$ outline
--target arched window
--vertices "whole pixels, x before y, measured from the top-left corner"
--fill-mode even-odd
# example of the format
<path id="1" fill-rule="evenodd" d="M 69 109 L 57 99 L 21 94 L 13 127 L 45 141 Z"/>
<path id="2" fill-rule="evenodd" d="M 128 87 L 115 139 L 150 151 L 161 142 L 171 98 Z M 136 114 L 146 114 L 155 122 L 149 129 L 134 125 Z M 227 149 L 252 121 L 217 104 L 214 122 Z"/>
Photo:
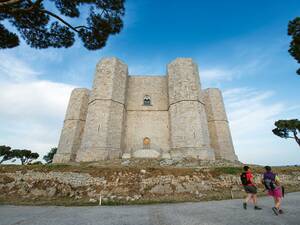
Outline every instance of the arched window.
<path id="1" fill-rule="evenodd" d="M 151 100 L 150 96 L 146 95 L 145 97 L 144 95 L 144 106 L 151 106 Z"/>
<path id="2" fill-rule="evenodd" d="M 150 149 L 150 138 L 146 137 L 143 139 L 143 148 L 146 149 Z"/>

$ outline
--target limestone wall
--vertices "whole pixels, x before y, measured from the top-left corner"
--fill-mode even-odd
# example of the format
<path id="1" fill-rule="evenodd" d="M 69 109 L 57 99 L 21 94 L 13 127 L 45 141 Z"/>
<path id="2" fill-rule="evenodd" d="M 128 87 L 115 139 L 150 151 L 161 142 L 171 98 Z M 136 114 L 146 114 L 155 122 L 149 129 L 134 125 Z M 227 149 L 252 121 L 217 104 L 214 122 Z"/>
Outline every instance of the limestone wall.
<path id="1" fill-rule="evenodd" d="M 123 142 L 122 138 L 123 139 L 125 131 L 124 122 L 126 116 L 126 112 L 124 106 L 115 102 L 111 102 L 110 112 L 109 117 L 107 135 L 106 146 L 108 150 L 109 148 L 109 159 L 120 158 L 121 158 L 123 150 L 122 148 Z"/>
<path id="2" fill-rule="evenodd" d="M 53 161 L 58 162 L 79 161 L 90 161 L 120 158 L 125 153 L 131 153 L 136 150 L 144 148 L 143 141 L 146 136 L 151 141 L 151 147 L 165 154 L 164 158 L 169 158 L 171 152 L 171 157 L 176 158 L 190 157 L 206 160 L 223 159 L 236 160 L 229 127 L 220 90 L 214 89 L 201 90 L 200 78 L 197 65 L 189 58 L 178 58 L 170 63 L 167 67 L 167 76 L 128 76 L 128 66 L 116 58 L 104 58 L 97 64 L 93 87 L 90 93 L 84 89 L 78 89 L 72 93 L 61 136 L 58 153 Z M 144 99 L 147 95 L 150 101 L 151 105 L 144 105 Z"/>
<path id="3" fill-rule="evenodd" d="M 211 200 L 231 198 L 241 198 L 246 195 L 241 184 L 239 175 L 242 171 L 242 167 L 234 168 L 227 167 L 223 168 L 171 168 L 137 168 L 133 167 L 119 168 L 91 167 L 86 168 L 74 167 L 75 171 L 86 170 L 83 172 L 73 172 L 72 167 L 68 167 L 67 171 L 58 171 L 60 170 L 47 171 L 47 167 L 40 170 L 37 168 L 30 170 L 28 168 L 21 168 L 14 172 L 12 167 L 6 168 L 2 166 L 0 176 L 0 203 L 5 203 L 46 204 L 57 204 L 61 202 L 67 204 L 87 204 L 88 202 L 98 204 L 99 196 L 101 195 L 103 205 L 109 202 L 120 203 L 156 201 L 158 202 L 167 201 L 190 201 Z M 300 170 L 294 167 L 286 167 L 281 170 L 275 169 L 275 172 L 279 174 L 280 181 L 285 187 L 286 192 L 296 191 L 300 191 Z M 259 185 L 258 193 L 264 195 L 264 187 L 260 184 L 261 174 L 264 170 L 260 168 L 260 172 L 254 172 L 255 176 L 254 180 Z"/>
<path id="4" fill-rule="evenodd" d="M 79 161 L 87 161 L 104 160 L 110 158 L 117 158 L 121 157 L 122 149 L 122 135 L 124 132 L 125 104 L 128 70 L 127 66 L 119 60 L 115 58 L 105 58 L 98 63 L 88 108 L 87 118 L 86 120 L 85 129 L 82 140 L 81 148 L 76 160 Z"/>
<path id="5" fill-rule="evenodd" d="M 173 157 L 188 157 L 204 159 L 214 159 L 214 154 L 209 144 L 209 137 L 208 130 L 203 130 L 201 126 L 201 122 L 202 120 L 205 128 L 207 125 L 206 118 L 204 113 L 203 108 L 198 102 L 192 101 L 184 101 L 176 104 L 171 105 L 169 111 L 170 119 L 170 129 L 171 143 L 170 141 L 171 155 Z"/>
<path id="6" fill-rule="evenodd" d="M 167 80 L 165 76 L 130 76 L 128 80 L 127 98 L 126 105 L 127 112 L 126 119 L 124 142 L 125 143 L 124 152 L 132 154 L 135 151 L 144 148 L 143 141 L 147 136 L 150 140 L 150 144 L 149 148 L 154 149 L 161 153 L 169 151 L 169 144 L 168 105 Z M 144 105 L 144 98 L 147 94 L 151 100 L 151 104 L 147 106 Z"/>
<path id="7" fill-rule="evenodd" d="M 232 139 L 229 127 L 227 116 L 225 111 L 225 107 L 223 101 L 222 95 L 220 90 L 215 88 L 209 88 L 204 91 L 205 107 L 208 120 L 209 131 L 210 137 L 211 145 L 215 152 L 216 159 L 225 159 L 233 161 L 238 159 L 236 155 L 235 156 L 234 149 Z"/>
<path id="8" fill-rule="evenodd" d="M 53 161 L 56 163 L 60 163 L 65 162 L 74 161 L 80 147 L 81 141 L 82 136 L 85 124 L 88 105 L 89 93 L 91 92 L 87 89 L 77 88 L 72 91 L 69 102 L 65 118 L 64 123 L 59 142 L 57 154 L 55 156 Z"/>
<path id="9" fill-rule="evenodd" d="M 150 140 L 150 144 L 149 148 L 157 150 L 162 153 L 164 152 L 168 152 L 169 148 L 169 136 L 168 115 L 168 111 L 127 111 L 127 119 L 125 137 L 125 141 L 126 145 L 125 150 L 126 153 L 132 153 L 136 150 L 142 149 L 144 148 L 143 143 L 144 138 L 148 137 Z"/>
<path id="10" fill-rule="evenodd" d="M 164 110 L 164 111 L 168 110 L 168 95 L 167 80 L 166 76 L 129 76 L 128 83 L 127 97 L 126 106 L 127 111 L 138 110 L 152 111 L 155 110 Z M 143 106 L 143 100 L 145 95 L 151 96 L 151 106 Z"/>
<path id="11" fill-rule="evenodd" d="M 203 102 L 200 90 L 200 84 L 197 65 L 189 58 L 178 58 L 169 64 L 167 69 L 168 79 L 169 110 L 170 138 L 171 157 L 191 157 L 205 159 L 214 159 L 214 153 L 210 147 L 210 143 L 206 116 Z"/>
<path id="12" fill-rule="evenodd" d="M 168 64 L 167 68 L 168 84 L 169 104 L 171 105 L 180 101 L 188 101 L 186 100 L 193 101 L 191 100 L 197 101 L 201 101 L 201 94 L 199 91 L 201 88 L 199 77 L 198 69 L 197 65 L 193 62 L 191 58 L 178 58 Z"/>
<path id="13" fill-rule="evenodd" d="M 126 91 L 127 85 L 128 70 L 127 65 L 123 63 L 123 62 L 116 58 L 112 57 L 113 58 L 104 58 L 97 64 L 94 79 L 90 102 L 97 100 L 112 100 L 120 103 L 125 104 Z"/>

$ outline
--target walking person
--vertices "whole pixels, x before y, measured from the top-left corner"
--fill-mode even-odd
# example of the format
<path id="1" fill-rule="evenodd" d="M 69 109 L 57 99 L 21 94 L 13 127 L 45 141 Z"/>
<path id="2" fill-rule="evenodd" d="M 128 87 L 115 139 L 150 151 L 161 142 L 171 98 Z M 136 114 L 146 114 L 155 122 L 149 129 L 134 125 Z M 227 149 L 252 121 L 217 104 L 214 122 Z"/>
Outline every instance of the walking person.
<path id="1" fill-rule="evenodd" d="M 273 197 L 275 206 L 273 207 L 272 208 L 272 209 L 275 214 L 276 215 L 283 214 L 283 210 L 281 208 L 281 203 L 283 195 L 282 191 L 282 187 L 280 186 L 280 182 L 278 177 L 277 174 L 273 173 L 271 167 L 269 166 L 265 166 L 265 170 L 267 171 L 263 174 L 262 182 L 265 186 L 266 190 L 268 191 L 268 195 Z"/>
<path id="2" fill-rule="evenodd" d="M 247 203 L 251 200 L 253 201 L 255 211 L 256 210 L 261 210 L 261 208 L 257 206 L 257 188 L 253 180 L 253 176 L 248 166 L 244 166 L 244 171 L 241 175 L 241 181 L 245 191 L 247 193 L 247 197 L 245 199 L 243 203 L 243 207 L 246 211 L 247 207 Z"/>

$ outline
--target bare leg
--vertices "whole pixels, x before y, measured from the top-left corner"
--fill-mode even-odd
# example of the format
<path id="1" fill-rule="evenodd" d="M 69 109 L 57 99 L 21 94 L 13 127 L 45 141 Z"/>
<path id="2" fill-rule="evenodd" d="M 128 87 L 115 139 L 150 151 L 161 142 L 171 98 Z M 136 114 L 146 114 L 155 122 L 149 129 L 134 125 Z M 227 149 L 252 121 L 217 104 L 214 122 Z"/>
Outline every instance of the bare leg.
<path id="1" fill-rule="evenodd" d="M 280 209 L 281 203 L 281 198 L 274 198 L 275 200 L 275 207 L 278 209 Z"/>
<path id="2" fill-rule="evenodd" d="M 283 212 L 280 208 L 281 198 L 279 198 L 273 197 L 275 205 L 276 206 L 272 208 L 274 212 L 276 215 L 284 213 Z"/>
<path id="3" fill-rule="evenodd" d="M 249 194 L 248 192 L 247 196 L 244 201 L 245 203 L 249 203 L 247 202 L 252 198 L 252 194 Z"/>
<path id="4" fill-rule="evenodd" d="M 252 195 L 253 203 L 256 207 L 257 203 L 257 195 L 255 194 Z"/>
<path id="5" fill-rule="evenodd" d="M 246 210 L 247 209 L 247 205 L 248 201 L 252 198 L 252 194 L 248 193 L 247 192 L 247 196 L 244 200 L 243 204 L 243 208 Z"/>
<path id="6" fill-rule="evenodd" d="M 276 208 L 276 204 L 277 202 L 275 197 L 273 197 L 274 201 L 274 205 Z"/>

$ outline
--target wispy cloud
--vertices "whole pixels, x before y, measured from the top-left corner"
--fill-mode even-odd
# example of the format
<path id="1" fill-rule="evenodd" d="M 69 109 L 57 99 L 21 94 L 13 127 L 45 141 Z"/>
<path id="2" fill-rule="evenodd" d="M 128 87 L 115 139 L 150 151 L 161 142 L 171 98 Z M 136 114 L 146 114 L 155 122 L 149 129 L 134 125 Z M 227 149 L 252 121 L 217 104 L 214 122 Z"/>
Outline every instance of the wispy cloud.
<path id="1" fill-rule="evenodd" d="M 279 101 L 273 101 L 272 98 L 277 95 L 271 91 L 260 91 L 250 88 L 235 88 L 227 90 L 223 93 L 233 138 L 235 145 L 236 151 L 241 161 L 249 163 L 268 164 L 282 165 L 285 164 L 295 164 L 299 163 L 300 157 L 296 144 L 279 138 L 272 133 L 272 129 L 274 128 L 274 122 L 284 114 L 299 109 L 298 107 L 289 108 L 283 103 Z"/>
<path id="2" fill-rule="evenodd" d="M 226 80 L 230 80 L 236 75 L 237 75 L 233 69 L 214 68 L 213 68 L 210 68 L 200 71 L 200 75 L 202 80 L 205 82 L 217 81 Z"/>
<path id="3" fill-rule="evenodd" d="M 275 94 L 270 91 L 257 91 L 252 89 L 246 88 L 240 88 L 228 90 L 223 93 L 226 100 L 226 105 L 229 112 L 229 118 L 235 134 L 236 138 L 244 137 L 250 134 L 260 132 L 264 133 L 266 127 L 270 127 L 267 125 L 274 122 L 275 117 L 281 114 L 285 109 L 284 104 L 279 102 L 274 103 L 270 103 L 269 99 Z M 270 131 L 267 132 L 270 133 Z"/>
<path id="4" fill-rule="evenodd" d="M 1 54 L 0 57 L 1 63 L 0 70 L 1 74 L 0 85 L 0 101 L 1 105 L 0 110 L 0 144 L 9 145 L 14 148 L 27 148 L 37 152 L 42 156 L 52 147 L 57 145 L 58 139 L 70 93 L 74 86 L 61 83 L 38 79 L 42 73 L 37 71 L 25 62 L 9 55 Z"/>
<path id="5" fill-rule="evenodd" d="M 211 67 L 207 67 L 201 70 L 201 67 L 200 70 L 200 75 L 201 79 L 205 86 L 214 85 L 218 84 L 219 82 L 226 81 L 230 81 L 244 77 L 249 76 L 255 76 L 266 68 L 269 62 L 267 59 L 267 56 L 263 56 L 252 58 L 252 56 L 248 56 L 248 58 L 247 62 L 238 62 L 240 63 L 235 62 L 235 63 L 231 62 L 226 65 L 222 64 L 218 65 L 215 65 Z"/>
<path id="6" fill-rule="evenodd" d="M 2 54 L 4 53 L 0 54 L 0 63 L 1 61 L 0 68 L 0 79 L 5 80 L 10 80 L 19 81 L 23 81 L 35 79 L 40 73 L 34 70 L 29 66 L 21 60 L 8 54 Z"/>

